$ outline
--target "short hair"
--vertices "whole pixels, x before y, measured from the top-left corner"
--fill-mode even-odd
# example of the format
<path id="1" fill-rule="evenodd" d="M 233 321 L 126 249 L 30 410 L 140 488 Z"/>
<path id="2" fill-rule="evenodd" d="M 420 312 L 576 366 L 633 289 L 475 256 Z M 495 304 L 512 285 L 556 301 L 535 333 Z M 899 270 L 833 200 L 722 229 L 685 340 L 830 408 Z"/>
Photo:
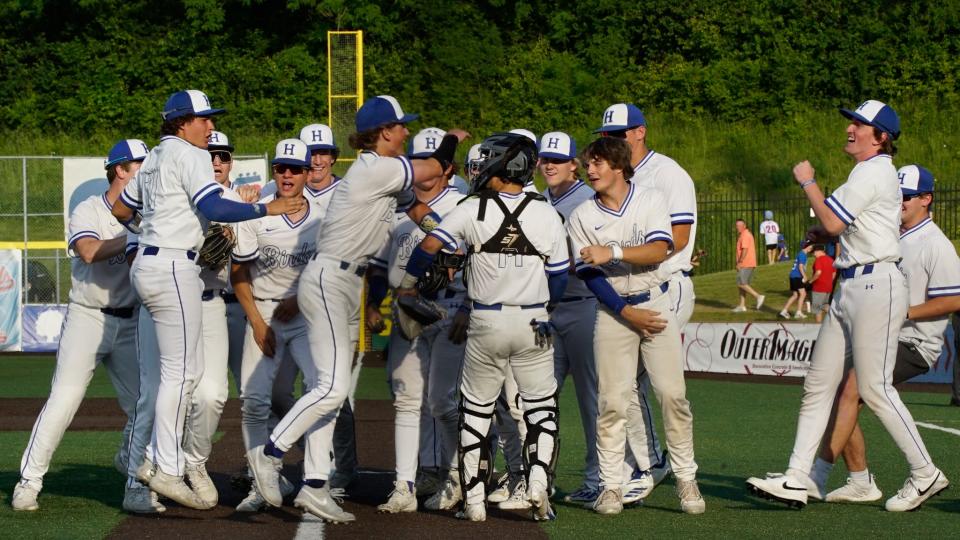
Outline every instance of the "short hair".
<path id="1" fill-rule="evenodd" d="M 601 137 L 592 142 L 585 148 L 581 154 L 581 158 L 584 163 L 588 163 L 593 159 L 601 159 L 607 162 L 611 169 L 622 171 L 625 179 L 629 180 L 634 175 L 634 170 L 631 162 L 632 154 L 629 146 L 625 140 L 613 137 Z"/>
<path id="2" fill-rule="evenodd" d="M 162 121 L 160 130 L 161 132 L 161 136 L 177 135 L 181 127 L 190 122 L 197 116 L 195 115 L 187 115 Z"/>
<path id="3" fill-rule="evenodd" d="M 892 157 L 895 156 L 898 150 L 894 144 L 892 136 L 876 127 L 873 127 L 873 131 L 876 139 L 881 141 L 881 153 L 889 155 Z M 887 134 L 884 139 L 883 134 Z"/>
<path id="4" fill-rule="evenodd" d="M 746 222 L 745 219 L 742 218 L 738 218 L 734 221 L 737 222 L 741 222 L 745 224 L 746 226 Z"/>
<path id="5" fill-rule="evenodd" d="M 131 161 L 126 161 L 114 164 L 109 167 L 106 172 L 108 183 L 111 185 L 117 176 L 116 169 L 117 166 L 120 166 L 125 172 L 129 172 L 131 167 Z"/>
<path id="6" fill-rule="evenodd" d="M 359 151 L 375 149 L 382 130 L 394 127 L 398 123 L 392 123 L 380 126 L 361 132 L 351 133 L 348 138 L 349 145 L 354 149 Z"/>

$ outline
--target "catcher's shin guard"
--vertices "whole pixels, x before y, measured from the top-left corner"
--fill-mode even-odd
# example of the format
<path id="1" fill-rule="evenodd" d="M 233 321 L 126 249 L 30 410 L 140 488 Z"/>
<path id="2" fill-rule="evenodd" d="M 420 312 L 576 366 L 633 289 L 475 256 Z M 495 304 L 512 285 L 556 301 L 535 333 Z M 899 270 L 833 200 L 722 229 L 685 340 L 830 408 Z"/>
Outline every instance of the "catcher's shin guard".
<path id="1" fill-rule="evenodd" d="M 464 504 L 482 502 L 485 497 L 486 483 L 492 473 L 493 466 L 491 453 L 487 438 L 494 412 L 495 403 L 481 404 L 476 403 L 461 395 L 460 404 L 458 457 L 459 465 L 460 485 Z"/>
<path id="2" fill-rule="evenodd" d="M 524 443 L 523 461 L 528 484 L 532 481 L 540 481 L 545 483 L 548 489 L 552 485 L 554 474 L 554 468 L 557 460 L 559 449 L 559 411 L 555 394 L 544 398 L 524 399 L 524 419 L 527 431 Z"/>

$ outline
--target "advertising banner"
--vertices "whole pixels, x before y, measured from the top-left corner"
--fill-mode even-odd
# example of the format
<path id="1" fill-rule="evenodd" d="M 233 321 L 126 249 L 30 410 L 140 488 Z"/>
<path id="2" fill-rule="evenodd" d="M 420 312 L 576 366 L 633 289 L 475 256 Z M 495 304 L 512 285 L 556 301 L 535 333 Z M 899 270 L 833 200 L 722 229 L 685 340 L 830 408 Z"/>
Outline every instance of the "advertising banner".
<path id="1" fill-rule="evenodd" d="M 0 351 L 20 351 L 22 330 L 21 325 L 21 282 L 22 255 L 20 250 L 0 250 Z"/>

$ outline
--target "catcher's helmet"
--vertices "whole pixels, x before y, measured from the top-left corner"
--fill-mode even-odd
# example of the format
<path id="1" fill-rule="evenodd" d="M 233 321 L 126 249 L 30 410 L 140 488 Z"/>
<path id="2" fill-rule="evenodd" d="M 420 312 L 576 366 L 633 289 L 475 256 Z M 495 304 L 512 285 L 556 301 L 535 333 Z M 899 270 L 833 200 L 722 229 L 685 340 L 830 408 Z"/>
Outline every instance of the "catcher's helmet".
<path id="1" fill-rule="evenodd" d="M 526 185 L 533 177 L 538 157 L 536 144 L 525 135 L 510 133 L 497 133 L 483 140 L 480 146 L 479 170 L 472 181 L 471 192 L 475 193 L 485 188 L 488 182 L 494 177 L 498 177 L 505 181 Z"/>

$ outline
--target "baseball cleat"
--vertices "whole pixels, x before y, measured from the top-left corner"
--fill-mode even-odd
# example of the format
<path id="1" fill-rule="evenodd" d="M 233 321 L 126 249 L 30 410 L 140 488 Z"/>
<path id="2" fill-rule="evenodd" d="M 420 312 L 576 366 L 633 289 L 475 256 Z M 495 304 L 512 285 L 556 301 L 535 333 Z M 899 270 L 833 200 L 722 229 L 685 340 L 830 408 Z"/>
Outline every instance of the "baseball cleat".
<path id="1" fill-rule="evenodd" d="M 157 466 L 150 460 L 145 457 L 143 461 L 136 471 L 136 479 L 144 485 L 148 485 L 157 472 Z"/>
<path id="2" fill-rule="evenodd" d="M 497 487 L 487 495 L 487 502 L 492 503 L 498 503 L 503 502 L 510 498 L 512 481 L 514 480 L 514 476 L 509 473 L 503 473 L 497 481 Z"/>
<path id="3" fill-rule="evenodd" d="M 247 458 L 254 481 L 258 491 L 267 503 L 276 507 L 282 506 L 282 495 L 279 485 L 279 472 L 282 467 L 282 459 L 264 454 L 264 446 L 260 445 L 247 452 Z"/>
<path id="4" fill-rule="evenodd" d="M 870 475 L 869 483 L 866 484 L 854 481 L 853 478 L 847 478 L 846 485 L 832 491 L 826 495 L 825 502 L 869 502 L 876 501 L 882 498 L 882 493 L 875 484 L 873 475 Z"/>
<path id="5" fill-rule="evenodd" d="M 138 482 L 134 487 L 125 487 L 124 498 L 122 503 L 122 507 L 126 512 L 141 514 L 152 514 L 166 512 L 166 507 L 159 502 L 157 494 Z"/>
<path id="6" fill-rule="evenodd" d="M 304 485 L 294 501 L 294 506 L 331 523 L 347 523 L 355 521 L 355 516 L 351 513 L 344 511 L 337 503 L 342 501 L 342 489 L 329 490 L 326 486 L 319 488 L 314 488 Z"/>
<path id="7" fill-rule="evenodd" d="M 564 502 L 587 504 L 593 503 L 600 496 L 600 490 L 583 485 L 578 488 L 578 489 L 571 493 L 567 494 L 562 498 Z"/>
<path id="8" fill-rule="evenodd" d="M 620 489 L 604 489 L 592 505 L 592 509 L 599 514 L 608 515 L 613 515 L 621 513 L 623 509 L 622 493 Z"/>
<path id="9" fill-rule="evenodd" d="M 39 494 L 38 490 L 26 484 L 19 483 L 15 486 L 11 502 L 12 509 L 16 511 L 35 511 L 39 510 L 39 505 L 37 499 Z"/>
<path id="10" fill-rule="evenodd" d="M 417 472 L 415 484 L 415 491 L 420 497 L 431 496 L 444 489 L 445 486 L 446 476 L 436 469 L 422 469 Z"/>
<path id="11" fill-rule="evenodd" d="M 676 491 L 681 503 L 681 508 L 684 513 L 691 514 L 701 514 L 705 512 L 705 502 L 701 494 L 696 480 L 680 480 L 678 479 L 676 483 Z"/>
<path id="12" fill-rule="evenodd" d="M 760 310 L 764 303 L 765 299 L 765 295 L 759 295 L 756 300 L 756 310 Z"/>
<path id="13" fill-rule="evenodd" d="M 454 508 L 462 499 L 462 494 L 458 479 L 455 481 L 455 476 L 451 475 L 445 482 L 444 488 L 438 491 L 425 501 L 424 507 L 429 510 L 449 510 Z"/>
<path id="14" fill-rule="evenodd" d="M 476 522 L 482 522 L 486 520 L 486 511 L 484 502 L 479 503 L 465 504 L 463 510 L 457 512 L 456 517 L 458 519 L 466 520 Z"/>
<path id="15" fill-rule="evenodd" d="M 209 475 L 207 472 L 204 464 L 187 465 L 185 469 L 188 483 L 197 495 L 211 506 L 216 506 L 218 502 L 218 492 Z"/>
<path id="16" fill-rule="evenodd" d="M 668 475 L 672 470 L 666 455 L 666 451 L 663 451 L 657 464 L 653 466 L 648 470 L 642 471 L 635 469 L 630 479 L 624 486 L 622 501 L 624 505 L 628 505 L 633 504 L 647 497 L 657 485 L 659 485 Z"/>
<path id="17" fill-rule="evenodd" d="M 789 475 L 769 475 L 765 478 L 751 477 L 745 482 L 750 493 L 765 499 L 781 502 L 801 510 L 807 503 L 808 495 L 808 488 L 803 482 Z"/>
<path id="18" fill-rule="evenodd" d="M 519 476 L 513 484 L 510 497 L 505 501 L 498 503 L 498 508 L 502 510 L 523 510 L 531 508 L 531 503 L 527 496 L 527 487 L 525 479 Z"/>
<path id="19" fill-rule="evenodd" d="M 255 486 L 251 486 L 248 495 L 239 503 L 235 509 L 237 512 L 248 513 L 258 512 L 264 510 L 268 505 L 264 499 L 260 495 Z"/>
<path id="20" fill-rule="evenodd" d="M 207 510 L 215 506 L 197 495 L 184 481 L 183 477 L 166 474 L 161 470 L 157 470 L 149 484 L 151 490 L 180 504 L 187 507 L 200 510 Z"/>
<path id="21" fill-rule="evenodd" d="M 885 510 L 893 512 L 901 512 L 914 510 L 918 508 L 928 499 L 947 489 L 950 482 L 938 468 L 932 479 L 915 480 L 909 476 L 897 494 L 887 500 L 885 504 Z"/>
<path id="22" fill-rule="evenodd" d="M 789 470 L 785 473 L 767 473 L 767 478 L 779 478 L 785 475 L 788 475 L 806 485 L 808 498 L 820 501 L 824 501 L 827 494 L 825 485 L 823 486 L 818 485 L 808 474 L 797 471 L 791 471 Z"/>
<path id="23" fill-rule="evenodd" d="M 550 521 L 556 519 L 556 515 L 551 506 L 547 489 L 539 482 L 533 481 L 531 485 L 526 497 L 532 507 L 532 518 L 536 521 Z"/>
<path id="24" fill-rule="evenodd" d="M 398 480 L 394 482 L 394 490 L 391 492 L 387 501 L 377 507 L 378 513 L 388 513 L 392 514 L 397 513 L 416 512 L 417 508 L 416 488 L 411 488 L 410 483 L 406 481 Z"/>

